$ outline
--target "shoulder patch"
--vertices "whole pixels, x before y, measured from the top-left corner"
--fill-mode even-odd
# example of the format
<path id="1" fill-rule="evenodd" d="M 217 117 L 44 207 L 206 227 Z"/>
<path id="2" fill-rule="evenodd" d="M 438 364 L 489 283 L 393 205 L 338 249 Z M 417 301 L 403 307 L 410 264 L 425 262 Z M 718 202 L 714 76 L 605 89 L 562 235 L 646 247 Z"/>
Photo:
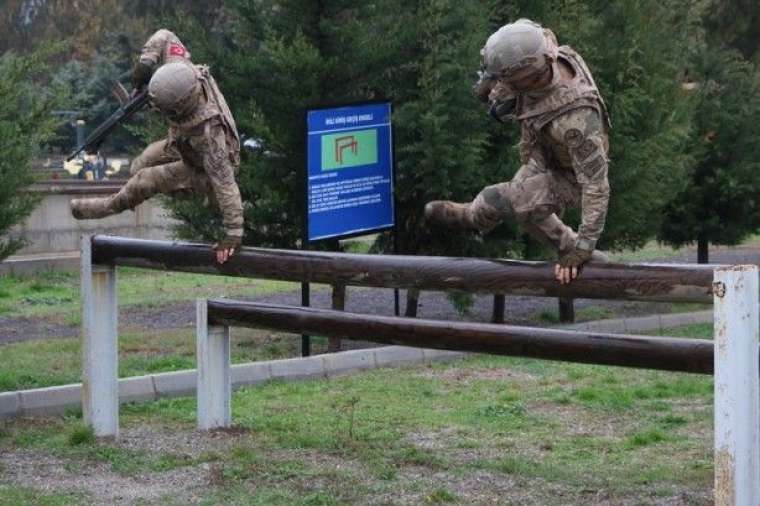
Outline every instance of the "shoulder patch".
<path id="1" fill-rule="evenodd" d="M 582 170 L 585 175 L 591 180 L 597 173 L 601 169 L 605 166 L 606 162 L 605 158 L 600 154 L 593 159 L 589 162 L 583 165 Z"/>
<path id="2" fill-rule="evenodd" d="M 187 52 L 183 45 L 177 42 L 172 42 L 169 47 L 169 56 L 175 56 L 186 57 Z"/>
<path id="3" fill-rule="evenodd" d="M 580 146 L 584 138 L 582 133 L 579 129 L 575 128 L 571 128 L 565 132 L 564 136 L 564 140 L 568 148 L 576 148 Z"/>
<path id="4" fill-rule="evenodd" d="M 595 142 L 591 139 L 587 138 L 578 146 L 576 150 L 579 161 L 583 161 L 587 159 L 590 155 L 596 151 L 598 147 Z"/>

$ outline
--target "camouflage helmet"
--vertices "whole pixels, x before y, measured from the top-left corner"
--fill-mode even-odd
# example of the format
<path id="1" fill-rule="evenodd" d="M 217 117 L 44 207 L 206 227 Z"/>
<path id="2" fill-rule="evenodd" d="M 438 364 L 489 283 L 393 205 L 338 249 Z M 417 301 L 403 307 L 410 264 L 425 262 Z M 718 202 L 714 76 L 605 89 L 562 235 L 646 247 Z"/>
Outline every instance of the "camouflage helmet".
<path id="1" fill-rule="evenodd" d="M 520 19 L 512 23 L 503 26 L 489 37 L 481 52 L 487 72 L 495 76 L 509 80 L 513 76 L 521 71 L 531 69 L 538 71 L 546 65 L 545 57 L 549 51 L 543 28 L 538 24 L 528 19 Z"/>
<path id="2" fill-rule="evenodd" d="M 192 66 L 184 62 L 171 62 L 160 67 L 153 75 L 148 86 L 148 93 L 152 105 L 168 116 L 170 120 L 178 120 L 187 116 L 194 111 L 199 102 L 201 91 L 201 85 L 195 70 Z"/>

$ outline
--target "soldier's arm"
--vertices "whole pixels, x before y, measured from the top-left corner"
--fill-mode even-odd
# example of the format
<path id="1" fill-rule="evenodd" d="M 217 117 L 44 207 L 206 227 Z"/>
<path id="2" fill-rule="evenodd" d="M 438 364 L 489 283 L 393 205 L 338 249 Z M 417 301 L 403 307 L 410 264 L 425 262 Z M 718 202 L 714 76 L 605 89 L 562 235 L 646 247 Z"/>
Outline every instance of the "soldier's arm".
<path id="1" fill-rule="evenodd" d="M 150 37 L 142 48 L 139 58 L 133 69 L 132 76 L 132 80 L 133 88 L 138 89 L 147 84 L 153 72 L 163 63 L 162 60 L 163 53 L 166 47 L 171 41 L 178 40 L 174 33 L 166 29 L 160 29 Z"/>
<path id="2" fill-rule="evenodd" d="M 151 36 L 142 48 L 139 61 L 147 66 L 154 68 L 160 65 L 163 52 L 167 44 L 172 40 L 176 39 L 176 36 L 170 31 L 166 29 L 160 29 Z"/>
<path id="3" fill-rule="evenodd" d="M 582 217 L 578 232 L 577 248 L 587 251 L 593 251 L 604 228 L 607 213 L 610 191 L 608 175 L 607 135 L 601 115 L 595 108 L 585 107 L 568 112 L 556 120 L 557 134 L 561 135 L 569 152 L 576 178 L 582 189 Z"/>
<path id="4" fill-rule="evenodd" d="M 217 120 L 204 125 L 204 132 L 202 136 L 193 137 L 191 141 L 193 148 L 202 156 L 204 169 L 211 182 L 213 191 L 221 211 L 227 238 L 230 242 L 242 241 L 243 231 L 243 213 L 241 195 L 234 176 L 234 167 L 227 147 L 224 127 Z"/>

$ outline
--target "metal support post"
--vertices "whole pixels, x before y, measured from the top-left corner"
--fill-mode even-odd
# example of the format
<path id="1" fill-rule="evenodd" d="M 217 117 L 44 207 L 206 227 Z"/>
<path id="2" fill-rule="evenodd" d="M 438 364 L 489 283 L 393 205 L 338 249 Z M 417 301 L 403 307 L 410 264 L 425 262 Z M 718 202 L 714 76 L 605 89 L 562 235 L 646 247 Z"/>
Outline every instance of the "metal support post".
<path id="1" fill-rule="evenodd" d="M 222 427 L 229 427 L 231 423 L 231 380 L 230 357 L 230 336 L 229 327 L 208 325 L 207 299 L 198 299 L 196 308 L 197 344 L 197 425 L 199 430 L 205 430 Z"/>
<path id="2" fill-rule="evenodd" d="M 755 506 L 760 504 L 760 445 L 758 435 L 760 428 L 760 369 L 758 359 L 758 266 L 734 266 L 716 268 L 713 287 L 714 301 L 714 315 L 715 435 L 715 506 Z"/>
<path id="3" fill-rule="evenodd" d="M 119 423 L 118 378 L 118 346 L 116 276 L 114 266 L 92 266 L 91 236 L 82 236 L 81 241 L 81 267 L 82 339 L 83 375 L 82 402 L 85 423 L 93 428 L 96 435 L 102 437 L 118 437 Z"/>

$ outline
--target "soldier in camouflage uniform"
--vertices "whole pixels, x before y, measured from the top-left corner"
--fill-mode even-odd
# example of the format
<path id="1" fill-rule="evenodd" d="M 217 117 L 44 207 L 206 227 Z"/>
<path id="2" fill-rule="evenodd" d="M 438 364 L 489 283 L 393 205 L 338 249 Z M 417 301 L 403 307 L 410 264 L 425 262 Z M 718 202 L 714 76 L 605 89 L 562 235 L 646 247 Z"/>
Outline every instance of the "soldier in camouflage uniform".
<path id="1" fill-rule="evenodd" d="M 190 54 L 175 35 L 167 30 L 159 30 L 148 40 L 133 71 L 133 83 L 135 90 L 139 90 L 147 84 L 151 105 L 168 119 L 170 127 L 167 138 L 150 144 L 130 165 L 131 177 L 118 193 L 106 198 L 75 199 L 71 203 L 72 214 L 78 219 L 97 219 L 131 209 L 158 193 L 174 195 L 193 193 L 205 195 L 221 209 L 226 237 L 214 246 L 218 263 L 224 263 L 241 244 L 243 232 L 243 213 L 240 193 L 235 178 L 239 165 L 240 143 L 234 120 L 224 98 L 206 67 L 191 64 Z"/>
<path id="2" fill-rule="evenodd" d="M 530 20 L 521 19 L 500 29 L 489 37 L 482 51 L 485 67 L 475 88 L 476 94 L 489 103 L 491 115 L 499 120 L 516 119 L 521 127 L 520 155 L 522 166 L 511 181 L 488 186 L 472 202 L 463 204 L 445 201 L 434 201 L 426 204 L 425 213 L 429 221 L 488 232 L 508 215 L 513 216 L 529 234 L 558 251 L 559 260 L 554 272 L 561 283 L 568 283 L 577 276 L 583 264 L 591 260 L 605 261 L 606 257 L 594 249 L 604 227 L 609 198 L 608 169 L 608 141 L 609 121 L 606 108 L 587 66 L 579 54 L 567 46 L 558 47 L 553 33 Z M 565 209 L 581 205 L 582 222 L 577 233 L 560 220 Z"/>

